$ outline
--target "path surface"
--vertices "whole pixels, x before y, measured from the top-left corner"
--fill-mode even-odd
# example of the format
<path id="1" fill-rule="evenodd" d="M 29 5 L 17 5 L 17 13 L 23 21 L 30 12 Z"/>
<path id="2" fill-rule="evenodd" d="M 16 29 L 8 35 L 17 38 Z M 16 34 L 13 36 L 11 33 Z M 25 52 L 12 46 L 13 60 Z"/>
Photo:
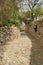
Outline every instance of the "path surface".
<path id="1" fill-rule="evenodd" d="M 43 51 L 39 43 L 39 42 L 29 35 L 28 37 L 26 34 L 25 34 L 21 35 L 21 37 L 19 39 L 15 39 L 14 41 L 8 43 L 10 44 L 6 46 L 6 50 L 4 54 L 4 59 L 5 61 L 3 62 L 7 63 L 4 65 L 43 65 Z"/>

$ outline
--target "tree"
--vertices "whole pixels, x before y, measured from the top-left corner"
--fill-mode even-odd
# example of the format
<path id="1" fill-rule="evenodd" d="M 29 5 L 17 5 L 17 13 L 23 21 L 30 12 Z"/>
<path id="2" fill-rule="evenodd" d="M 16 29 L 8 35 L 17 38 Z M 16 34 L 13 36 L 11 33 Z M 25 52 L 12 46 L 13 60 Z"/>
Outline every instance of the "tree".
<path id="1" fill-rule="evenodd" d="M 40 6 L 42 3 L 43 5 L 43 3 L 39 2 L 41 0 L 28 0 L 28 5 L 31 12 L 31 19 L 33 20 L 34 19 L 33 14 L 33 10 L 36 6 Z"/>
<path id="2" fill-rule="evenodd" d="M 33 10 L 35 7 L 40 6 L 43 4 L 42 2 L 40 2 L 40 0 L 25 0 L 25 1 L 24 0 L 18 0 L 19 8 L 21 10 L 21 12 L 23 12 L 23 8 L 24 6 L 27 6 L 28 3 L 28 9 L 30 9 L 28 11 L 30 10 L 30 16 L 32 20 L 35 18 L 33 17 Z M 26 2 L 25 2 L 26 1 Z M 23 5 L 24 4 L 24 5 Z"/>
<path id="3" fill-rule="evenodd" d="M 37 7 L 33 9 L 34 14 L 34 18 L 36 18 L 43 15 L 43 8 L 40 6 Z"/>
<path id="4" fill-rule="evenodd" d="M 17 4 L 16 5 L 16 0 L 0 0 L 0 23 L 6 25 L 7 23 L 11 21 L 11 19 L 14 19 L 17 11 L 18 11 Z"/>

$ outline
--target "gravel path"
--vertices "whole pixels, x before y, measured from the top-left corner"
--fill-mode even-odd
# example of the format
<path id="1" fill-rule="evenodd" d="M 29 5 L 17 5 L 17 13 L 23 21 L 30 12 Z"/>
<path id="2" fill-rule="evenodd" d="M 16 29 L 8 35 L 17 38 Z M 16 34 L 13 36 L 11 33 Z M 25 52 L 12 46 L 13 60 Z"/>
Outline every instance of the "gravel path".
<path id="1" fill-rule="evenodd" d="M 20 35 L 22 36 L 18 39 L 13 40 L 15 41 L 9 42 L 8 41 L 9 45 L 6 46 L 6 51 L 4 53 L 4 57 L 3 58 L 4 62 L 3 60 L 4 64 L 5 65 L 43 65 L 43 51 L 38 41 L 29 35 L 29 38 L 25 33 L 24 35 Z"/>

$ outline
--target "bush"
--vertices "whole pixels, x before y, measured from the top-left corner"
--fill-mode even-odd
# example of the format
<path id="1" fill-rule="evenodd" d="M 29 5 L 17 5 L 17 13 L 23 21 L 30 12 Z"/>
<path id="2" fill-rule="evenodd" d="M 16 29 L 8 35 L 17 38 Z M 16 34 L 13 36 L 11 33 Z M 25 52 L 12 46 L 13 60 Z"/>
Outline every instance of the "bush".
<path id="1" fill-rule="evenodd" d="M 32 20 L 30 18 L 28 21 L 27 19 L 27 24 L 31 24 Z"/>

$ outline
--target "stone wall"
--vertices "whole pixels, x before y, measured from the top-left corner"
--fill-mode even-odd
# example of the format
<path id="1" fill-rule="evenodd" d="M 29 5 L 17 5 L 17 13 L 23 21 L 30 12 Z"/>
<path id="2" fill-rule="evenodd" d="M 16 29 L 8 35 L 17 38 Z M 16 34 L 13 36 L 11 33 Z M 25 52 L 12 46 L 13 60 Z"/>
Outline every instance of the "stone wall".
<path id="1" fill-rule="evenodd" d="M 37 39 L 38 39 L 42 46 L 43 44 L 43 18 L 38 19 L 40 20 L 36 20 L 31 23 L 31 26 L 28 25 L 27 29 L 28 27 L 28 32 L 32 35 Z"/>
<path id="2" fill-rule="evenodd" d="M 8 40 L 9 41 L 10 41 L 14 39 L 19 37 L 20 36 L 20 32 L 18 28 L 16 27 L 12 27 L 14 26 L 10 27 L 4 26 L 6 27 L 0 27 L 0 45 L 6 44 Z"/>

